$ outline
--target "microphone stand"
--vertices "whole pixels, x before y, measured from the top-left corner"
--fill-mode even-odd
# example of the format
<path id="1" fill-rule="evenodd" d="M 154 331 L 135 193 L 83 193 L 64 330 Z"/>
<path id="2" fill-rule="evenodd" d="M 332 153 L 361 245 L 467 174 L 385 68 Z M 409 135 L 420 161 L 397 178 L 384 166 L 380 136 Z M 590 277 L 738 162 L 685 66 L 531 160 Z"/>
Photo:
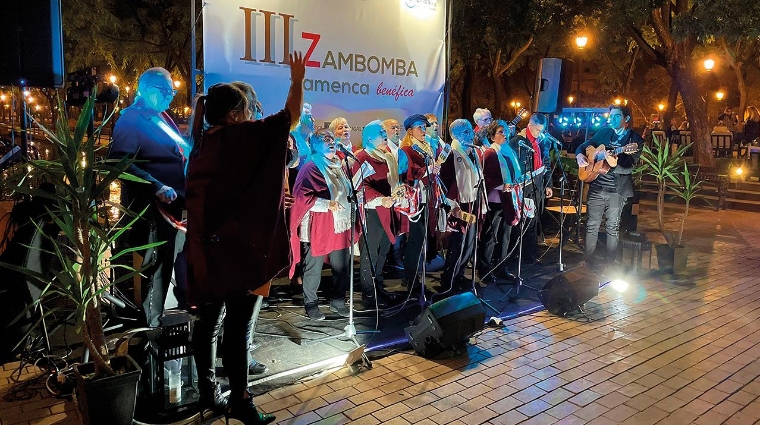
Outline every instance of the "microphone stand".
<path id="1" fill-rule="evenodd" d="M 565 211 L 564 200 L 567 177 L 561 158 L 562 152 L 559 148 L 556 143 L 552 142 L 552 145 L 555 150 L 557 157 L 557 163 L 559 166 L 561 172 L 560 185 L 560 213 L 559 246 L 559 251 L 558 268 L 560 272 L 563 272 L 565 266 L 562 260 L 564 241 L 564 233 Z"/>
<path id="2" fill-rule="evenodd" d="M 343 167 L 349 182 L 350 192 L 348 198 L 351 205 L 351 222 L 349 256 L 350 260 L 349 273 L 349 322 L 344 328 L 344 332 L 340 334 L 323 337 L 309 341 L 313 343 L 326 341 L 332 339 L 346 339 L 352 341 L 361 352 L 361 357 L 360 361 L 365 368 L 372 369 L 372 364 L 364 352 L 364 345 L 360 345 L 356 338 L 356 334 L 379 333 L 379 330 L 373 330 L 357 332 L 354 321 L 354 280 L 355 262 L 353 256 L 353 248 L 355 241 L 355 223 L 358 221 L 362 230 L 362 238 L 369 261 L 373 287 L 375 287 L 376 275 L 375 267 L 372 261 L 367 238 L 367 234 L 365 224 L 362 220 L 357 220 L 359 216 L 359 209 L 357 191 L 354 187 L 353 181 L 353 177 L 349 163 L 349 155 L 345 154 Z M 377 300 L 377 293 L 374 298 Z"/>
<path id="3" fill-rule="evenodd" d="M 471 151 L 473 161 L 478 177 L 478 181 L 476 187 L 476 195 L 474 213 L 475 211 L 474 236 L 474 241 L 471 276 L 471 291 L 480 302 L 485 306 L 499 314 L 502 312 L 492 306 L 479 296 L 476 287 L 476 275 L 475 271 L 477 263 L 477 256 L 479 244 L 479 224 L 481 212 L 481 208 L 485 198 L 485 209 L 487 213 L 490 210 L 487 202 L 487 196 L 485 186 L 484 176 L 480 166 L 476 148 L 472 146 Z M 467 236 L 465 232 L 463 241 L 467 241 Z"/>
<path id="4" fill-rule="evenodd" d="M 425 190 L 427 203 L 425 207 L 425 211 L 423 215 L 425 228 L 421 255 L 422 263 L 422 275 L 420 281 L 421 285 L 420 292 L 420 297 L 418 302 L 423 311 L 428 305 L 425 293 L 426 285 L 426 267 L 428 247 L 428 237 L 430 213 L 431 206 L 434 201 L 432 194 L 432 186 L 434 177 L 431 171 L 430 164 L 433 160 L 424 152 L 422 152 L 428 179 L 428 184 L 424 185 L 424 176 L 422 180 Z M 410 291 L 414 284 L 414 281 L 408 283 L 410 286 Z"/>
<path id="5" fill-rule="evenodd" d="M 525 190 L 521 190 L 520 208 L 520 230 L 518 248 L 518 266 L 513 287 L 500 299 L 500 303 L 509 296 L 510 301 L 515 301 L 520 294 L 520 289 L 523 287 L 536 291 L 539 289 L 524 284 L 522 276 L 522 266 L 523 240 L 527 225 L 528 218 L 525 213 Z M 531 186 L 534 193 L 536 188 L 533 176 L 533 163 L 531 154 L 530 159 L 526 158 L 524 164 L 524 169 L 530 169 Z M 523 147 L 518 144 L 518 158 L 522 158 L 522 151 Z M 517 184 L 522 184 L 522 182 L 517 182 Z M 515 295 L 511 295 L 513 291 Z"/>

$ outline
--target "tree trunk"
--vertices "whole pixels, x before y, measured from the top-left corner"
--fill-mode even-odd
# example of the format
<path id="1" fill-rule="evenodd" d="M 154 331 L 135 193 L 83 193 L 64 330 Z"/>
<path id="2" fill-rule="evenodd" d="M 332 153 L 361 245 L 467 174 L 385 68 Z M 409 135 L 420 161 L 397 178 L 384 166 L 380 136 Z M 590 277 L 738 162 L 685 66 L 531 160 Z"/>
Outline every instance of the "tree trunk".
<path id="1" fill-rule="evenodd" d="M 491 72 L 491 80 L 494 93 L 494 106 L 492 112 L 495 117 L 503 117 L 506 115 L 503 113 L 502 102 L 502 96 L 503 92 L 499 76 L 495 72 Z"/>
<path id="2" fill-rule="evenodd" d="M 743 114 L 747 105 L 747 88 L 745 79 L 742 70 L 743 62 L 736 62 L 732 67 L 736 76 L 738 88 L 740 96 L 740 102 L 738 112 L 740 120 L 743 120 Z"/>
<path id="3" fill-rule="evenodd" d="M 689 65 L 682 65 L 683 61 L 677 61 L 667 68 L 672 79 L 677 85 L 683 101 L 691 133 L 692 146 L 695 162 L 701 166 L 710 167 L 714 167 L 715 165 L 710 137 L 711 130 L 707 117 L 706 103 L 702 95 L 699 84 L 697 84 L 693 71 Z"/>
<path id="4" fill-rule="evenodd" d="M 663 119 L 663 128 L 669 128 L 671 119 L 675 114 L 677 112 L 676 108 L 676 104 L 678 95 L 678 88 L 675 82 L 671 81 L 670 87 L 667 100 L 667 105 L 664 118 Z M 678 125 L 681 124 L 680 120 L 679 118 Z"/>
<path id="5" fill-rule="evenodd" d="M 464 67 L 464 74 L 461 99 L 461 110 L 460 112 L 462 116 L 469 117 L 474 111 L 472 108 L 472 92 L 475 69 L 474 63 L 470 60 L 466 60 L 466 63 Z"/>

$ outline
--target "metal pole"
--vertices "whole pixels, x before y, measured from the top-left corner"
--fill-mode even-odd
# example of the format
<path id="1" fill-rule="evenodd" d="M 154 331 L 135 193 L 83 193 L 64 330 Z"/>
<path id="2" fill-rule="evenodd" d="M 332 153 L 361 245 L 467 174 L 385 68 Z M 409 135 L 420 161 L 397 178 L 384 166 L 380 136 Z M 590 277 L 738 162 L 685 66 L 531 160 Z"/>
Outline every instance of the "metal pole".
<path id="1" fill-rule="evenodd" d="M 578 69 L 577 90 L 577 104 L 580 108 L 582 106 L 581 99 L 581 82 L 583 69 L 582 66 L 582 55 L 579 51 Z"/>
<path id="2" fill-rule="evenodd" d="M 190 99 L 188 99 L 191 106 L 196 94 L 197 89 L 196 84 L 197 65 L 196 64 L 197 59 L 196 56 L 196 23 L 197 21 L 195 7 L 196 0 L 190 0 L 190 16 L 192 24 L 191 26 L 190 43 L 191 54 L 190 57 L 190 71 L 191 69 L 190 78 Z"/>

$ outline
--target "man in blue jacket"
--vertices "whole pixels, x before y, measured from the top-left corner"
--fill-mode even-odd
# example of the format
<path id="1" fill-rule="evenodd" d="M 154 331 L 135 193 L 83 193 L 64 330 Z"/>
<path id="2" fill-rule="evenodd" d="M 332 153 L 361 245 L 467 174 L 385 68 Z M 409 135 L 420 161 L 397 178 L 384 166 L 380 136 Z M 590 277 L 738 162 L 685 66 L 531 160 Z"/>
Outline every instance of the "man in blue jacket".
<path id="1" fill-rule="evenodd" d="M 185 181 L 184 164 L 188 148 L 177 127 L 166 112 L 177 91 L 173 89 L 171 75 L 164 68 L 150 68 L 141 75 L 134 103 L 123 111 L 115 125 L 109 154 L 109 158 L 120 159 L 126 156 L 135 156 L 135 162 L 127 171 L 149 183 L 123 182 L 123 195 L 127 197 L 127 204 L 132 211 L 138 212 L 148 207 L 144 217 L 130 231 L 129 243 L 135 247 L 149 242 L 166 241 L 161 245 L 143 253 L 143 265 L 151 265 L 144 273 L 142 285 L 142 303 L 147 325 L 153 327 L 159 326 L 164 304 L 171 279 L 175 256 L 175 242 L 184 204 Z"/>

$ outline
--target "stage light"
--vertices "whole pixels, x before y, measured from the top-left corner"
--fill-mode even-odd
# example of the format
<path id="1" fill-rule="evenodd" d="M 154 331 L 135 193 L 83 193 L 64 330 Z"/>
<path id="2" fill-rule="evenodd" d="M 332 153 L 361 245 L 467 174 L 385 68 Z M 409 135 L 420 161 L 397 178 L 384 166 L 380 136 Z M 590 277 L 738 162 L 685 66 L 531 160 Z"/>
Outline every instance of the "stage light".
<path id="1" fill-rule="evenodd" d="M 24 90 L 23 93 L 24 97 L 28 97 L 30 95 L 30 91 L 28 90 Z"/>
<path id="2" fill-rule="evenodd" d="M 557 122 L 559 126 L 563 128 L 567 128 L 569 125 L 570 120 L 568 116 L 564 115 L 560 115 L 557 119 Z"/>
<path id="3" fill-rule="evenodd" d="M 620 293 L 622 293 L 626 291 L 630 284 L 626 281 L 621 279 L 616 279 L 610 282 L 610 286 L 616 291 Z"/>

